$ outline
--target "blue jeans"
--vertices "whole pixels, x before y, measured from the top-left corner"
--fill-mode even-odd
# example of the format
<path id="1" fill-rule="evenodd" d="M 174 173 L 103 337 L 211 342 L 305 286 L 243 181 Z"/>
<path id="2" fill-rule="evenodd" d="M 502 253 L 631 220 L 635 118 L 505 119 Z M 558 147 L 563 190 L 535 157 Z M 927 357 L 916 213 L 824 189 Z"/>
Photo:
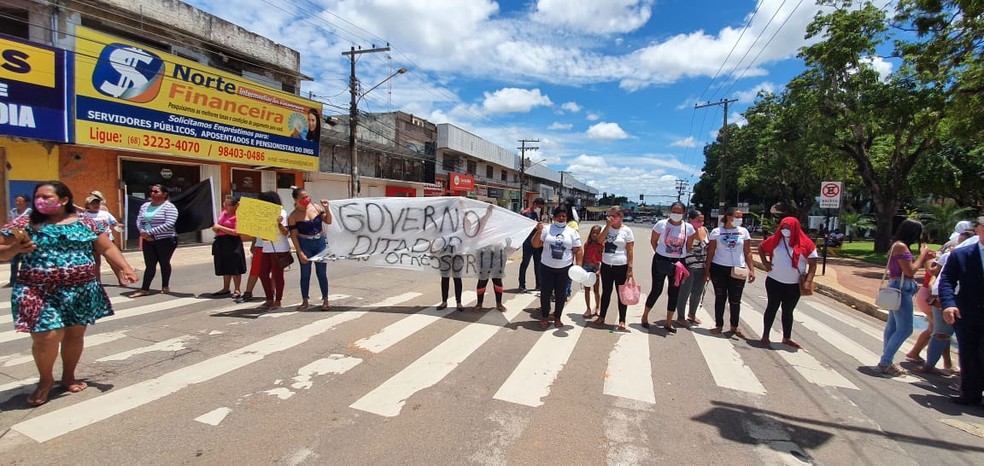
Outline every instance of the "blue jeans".
<path id="1" fill-rule="evenodd" d="M 892 364 L 895 355 L 905 341 L 911 334 L 913 330 L 913 297 L 919 288 L 915 280 L 907 279 L 891 278 L 888 286 L 901 290 L 901 303 L 899 309 L 889 313 L 884 332 L 883 353 L 879 363 L 882 367 L 886 367 Z"/>
<path id="2" fill-rule="evenodd" d="M 954 332 L 953 326 L 945 322 L 942 313 L 942 309 L 938 307 L 933 307 L 933 328 L 934 332 L 928 345 L 925 367 L 934 367 L 937 363 L 946 349 Z"/>
<path id="3" fill-rule="evenodd" d="M 307 238 L 299 237 L 298 242 L 302 253 L 309 258 L 323 251 L 326 247 L 325 239 L 321 237 L 315 238 Z M 328 299 L 328 293 L 327 264 L 324 262 L 315 262 L 314 265 L 321 293 L 322 293 L 322 299 Z M 302 299 L 309 300 L 309 293 L 312 262 L 300 265 L 300 284 Z"/>

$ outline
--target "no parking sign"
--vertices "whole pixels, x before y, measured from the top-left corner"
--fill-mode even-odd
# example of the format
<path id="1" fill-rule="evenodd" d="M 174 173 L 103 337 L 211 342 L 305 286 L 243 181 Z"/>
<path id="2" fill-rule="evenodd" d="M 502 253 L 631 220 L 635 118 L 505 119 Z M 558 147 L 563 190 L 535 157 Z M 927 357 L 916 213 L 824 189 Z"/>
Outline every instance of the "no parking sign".
<path id="1" fill-rule="evenodd" d="M 820 198 L 820 208 L 827 209 L 835 209 L 839 208 L 842 194 L 842 182 L 826 181 L 821 183 Z"/>

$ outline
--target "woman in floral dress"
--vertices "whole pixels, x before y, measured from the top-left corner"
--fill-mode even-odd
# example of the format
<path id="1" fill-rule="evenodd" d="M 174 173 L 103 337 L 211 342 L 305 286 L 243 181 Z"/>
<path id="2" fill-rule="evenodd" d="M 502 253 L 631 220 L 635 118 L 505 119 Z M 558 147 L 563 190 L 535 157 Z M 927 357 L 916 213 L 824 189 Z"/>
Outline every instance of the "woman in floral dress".
<path id="1" fill-rule="evenodd" d="M 72 193 L 65 185 L 57 181 L 40 183 L 35 189 L 33 213 L 28 217 L 15 220 L 0 228 L 0 260 L 7 260 L 19 254 L 22 261 L 17 283 L 12 290 L 12 310 L 16 331 L 31 333 L 32 351 L 40 379 L 37 388 L 26 400 L 30 406 L 39 406 L 47 402 L 54 384 L 53 367 L 60 350 L 63 364 L 61 387 L 68 392 L 78 392 L 86 388 L 86 383 L 76 378 L 75 370 L 82 354 L 86 328 L 100 318 L 114 314 L 109 299 L 99 282 L 95 264 L 95 255 L 103 255 L 116 273 L 121 286 L 134 283 L 138 277 L 109 239 L 103 227 L 90 220 L 79 216 L 74 205 Z"/>

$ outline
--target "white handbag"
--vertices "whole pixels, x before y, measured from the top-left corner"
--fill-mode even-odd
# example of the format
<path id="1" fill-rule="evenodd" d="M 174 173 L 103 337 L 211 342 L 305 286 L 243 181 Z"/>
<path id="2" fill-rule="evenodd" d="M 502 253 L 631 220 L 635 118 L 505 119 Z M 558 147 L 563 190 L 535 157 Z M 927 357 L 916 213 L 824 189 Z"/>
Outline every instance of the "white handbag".
<path id="1" fill-rule="evenodd" d="M 884 286 L 888 271 L 888 264 L 887 264 L 881 280 L 875 301 L 875 305 L 880 308 L 890 311 L 895 311 L 899 309 L 901 305 L 901 290 L 894 287 Z M 891 261 L 891 255 L 887 260 Z"/>

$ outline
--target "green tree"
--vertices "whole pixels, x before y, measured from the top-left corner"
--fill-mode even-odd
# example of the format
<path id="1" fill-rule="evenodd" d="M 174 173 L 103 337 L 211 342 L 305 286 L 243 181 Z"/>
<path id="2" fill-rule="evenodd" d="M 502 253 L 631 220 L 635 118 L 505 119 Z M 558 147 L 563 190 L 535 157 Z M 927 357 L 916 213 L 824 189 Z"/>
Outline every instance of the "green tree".
<path id="1" fill-rule="evenodd" d="M 875 225 L 874 221 L 869 216 L 859 212 L 853 211 L 842 213 L 839 220 L 840 225 L 848 231 L 848 241 L 852 243 L 856 232 L 860 234 L 864 231 L 873 229 Z"/>
<path id="2" fill-rule="evenodd" d="M 969 207 L 962 207 L 952 200 L 948 200 L 941 203 L 927 203 L 920 206 L 919 211 L 919 218 L 925 224 L 931 240 L 942 243 L 946 241 L 956 225 L 960 220 L 964 220 L 973 213 L 973 209 Z"/>
<path id="3" fill-rule="evenodd" d="M 875 251 L 884 253 L 890 245 L 893 220 L 902 204 L 909 175 L 919 157 L 935 144 L 946 101 L 941 89 L 906 63 L 886 78 L 881 76 L 870 63 L 889 38 L 885 13 L 869 3 L 857 8 L 852 1 L 821 1 L 835 8 L 828 13 L 818 15 L 807 29 L 807 39 L 824 39 L 801 50 L 799 56 L 804 59 L 807 69 L 789 84 L 792 101 L 811 109 L 815 116 L 808 128 L 808 137 L 813 144 L 830 148 L 834 156 L 854 165 L 871 196 L 877 228 L 875 232 Z"/>

